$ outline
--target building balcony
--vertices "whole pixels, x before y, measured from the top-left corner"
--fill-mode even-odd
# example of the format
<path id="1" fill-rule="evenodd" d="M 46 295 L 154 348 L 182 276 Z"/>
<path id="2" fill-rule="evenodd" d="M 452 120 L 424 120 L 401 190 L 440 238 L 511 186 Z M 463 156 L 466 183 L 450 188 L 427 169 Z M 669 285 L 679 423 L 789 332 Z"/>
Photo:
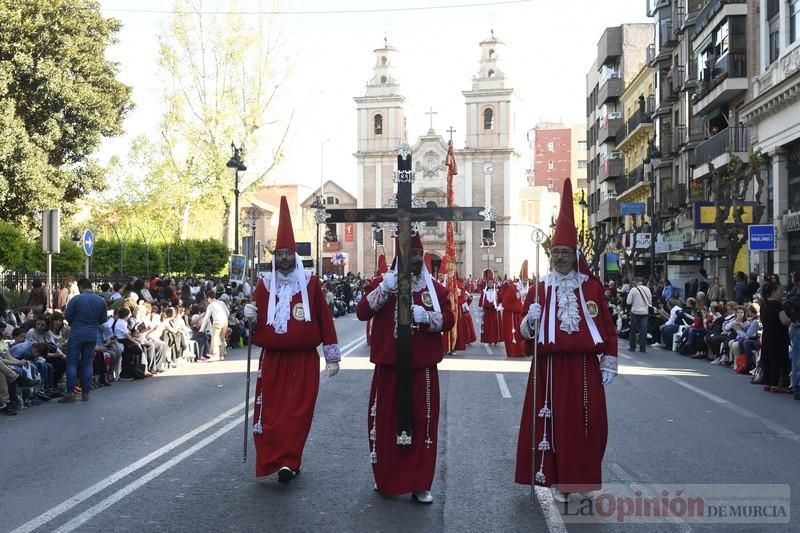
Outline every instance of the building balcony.
<path id="1" fill-rule="evenodd" d="M 601 66 L 622 55 L 622 27 L 609 27 L 603 34 L 598 42 L 597 49 L 597 62 L 598 68 Z"/>
<path id="2" fill-rule="evenodd" d="M 624 171 L 624 161 L 620 158 L 611 158 L 604 160 L 600 166 L 599 175 L 599 181 L 602 182 L 610 178 L 616 178 L 623 175 Z"/>
<path id="3" fill-rule="evenodd" d="M 618 72 L 616 75 L 608 78 L 600 87 L 598 93 L 598 107 L 603 105 L 610 100 L 617 100 L 622 94 L 624 90 L 624 81 L 620 78 Z"/>
<path id="4" fill-rule="evenodd" d="M 726 128 L 703 142 L 695 148 L 692 160 L 696 167 L 692 177 L 700 178 L 710 173 L 710 163 L 715 168 L 720 168 L 726 165 L 730 161 L 731 153 L 742 159 L 749 157 L 750 147 L 750 140 L 747 126 L 737 126 L 732 128 Z"/>
<path id="5" fill-rule="evenodd" d="M 705 114 L 734 99 L 744 93 L 748 88 L 746 53 L 730 53 L 715 63 L 712 73 L 706 70 L 699 86 L 698 91 L 693 98 L 693 108 L 695 116 Z"/>
<path id="6" fill-rule="evenodd" d="M 662 157 L 669 158 L 677 153 L 677 145 L 674 144 L 673 130 L 667 130 L 662 128 L 660 133 L 659 140 L 659 149 L 661 153 Z"/>
<path id="7" fill-rule="evenodd" d="M 681 183 L 670 186 L 672 187 L 662 189 L 660 205 L 661 210 L 678 211 L 685 209 L 688 205 L 688 196 L 686 184 Z"/>
<path id="8" fill-rule="evenodd" d="M 673 22 L 671 18 L 662 18 L 659 23 L 659 36 L 662 50 L 668 49 L 672 50 L 677 43 L 677 36 L 673 29 Z"/>
<path id="9" fill-rule="evenodd" d="M 800 40 L 781 52 L 781 56 L 775 61 L 761 74 L 753 79 L 753 99 L 744 106 L 741 112 L 741 116 L 744 121 L 752 123 L 779 112 L 800 99 L 800 46 Z"/>
<path id="10" fill-rule="evenodd" d="M 649 181 L 645 180 L 643 164 L 635 168 L 624 177 L 618 178 L 615 184 L 616 188 L 618 201 L 623 201 L 625 197 L 633 193 L 643 187 L 649 188 Z"/>
<path id="11" fill-rule="evenodd" d="M 625 151 L 629 145 L 633 145 L 638 141 L 645 141 L 650 138 L 653 127 L 652 123 L 651 110 L 646 107 L 637 110 L 628 120 L 623 131 L 624 137 L 621 133 L 617 140 L 617 149 Z"/>
<path id="12" fill-rule="evenodd" d="M 717 24 L 712 24 L 719 14 L 721 18 L 726 16 L 743 15 L 747 15 L 747 0 L 710 0 L 706 5 L 702 7 L 694 19 L 694 30 L 691 39 L 695 39 L 708 27 L 714 28 Z"/>
<path id="13" fill-rule="evenodd" d="M 616 197 L 607 197 L 603 198 L 601 195 L 600 203 L 596 215 L 596 221 L 601 222 L 608 219 L 619 217 L 619 209 Z"/>
<path id="14" fill-rule="evenodd" d="M 611 114 L 602 120 L 598 132 L 598 144 L 602 144 L 609 141 L 615 141 L 618 133 L 624 126 L 623 119 L 619 114 Z"/>
<path id="15" fill-rule="evenodd" d="M 696 88 L 698 83 L 697 74 L 697 60 L 693 58 L 688 63 L 685 68 L 683 79 L 682 90 L 687 91 L 691 90 Z"/>

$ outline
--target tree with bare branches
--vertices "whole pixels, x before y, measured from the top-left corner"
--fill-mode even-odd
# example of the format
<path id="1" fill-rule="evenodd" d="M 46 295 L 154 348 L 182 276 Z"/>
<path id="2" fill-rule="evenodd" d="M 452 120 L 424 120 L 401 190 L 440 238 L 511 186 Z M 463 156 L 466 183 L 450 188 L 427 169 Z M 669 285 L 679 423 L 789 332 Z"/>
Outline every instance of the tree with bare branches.
<path id="1" fill-rule="evenodd" d="M 217 235 L 232 247 L 234 213 L 232 209 L 234 183 L 226 164 L 231 155 L 231 141 L 245 146 L 248 172 L 240 176 L 239 191 L 243 193 L 265 183 L 270 173 L 281 161 L 285 142 L 292 123 L 293 111 L 279 108 L 280 91 L 286 79 L 286 70 L 275 59 L 279 36 L 274 21 L 266 14 L 245 15 L 232 9 L 220 9 L 211 14 L 203 12 L 203 3 L 198 0 L 175 0 L 173 19 L 166 33 L 160 37 L 159 63 L 163 76 L 163 94 L 164 110 L 160 124 L 161 134 L 157 142 L 163 166 L 148 174 L 149 190 L 169 192 L 180 211 L 174 214 L 174 220 L 180 220 L 180 235 L 184 238 L 192 236 L 192 228 L 203 227 L 203 223 L 213 219 L 222 231 Z"/>
<path id="2" fill-rule="evenodd" d="M 729 295 L 733 293 L 736 259 L 742 247 L 746 244 L 748 236 L 747 225 L 743 218 L 748 201 L 746 200 L 749 190 L 753 186 L 752 223 L 758 223 L 761 219 L 765 209 L 762 199 L 764 181 L 761 171 L 761 151 L 754 151 L 746 161 L 730 152 L 730 160 L 726 167 L 719 169 L 709 162 L 711 186 L 714 198 L 715 217 L 714 226 L 719 239 L 725 243 L 727 253 L 725 285 Z"/>

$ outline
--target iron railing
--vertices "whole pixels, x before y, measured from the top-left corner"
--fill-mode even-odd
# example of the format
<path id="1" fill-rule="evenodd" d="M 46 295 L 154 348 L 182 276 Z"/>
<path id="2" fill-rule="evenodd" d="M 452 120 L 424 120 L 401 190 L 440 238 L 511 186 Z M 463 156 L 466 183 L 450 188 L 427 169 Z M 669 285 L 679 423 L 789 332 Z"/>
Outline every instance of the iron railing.
<path id="1" fill-rule="evenodd" d="M 740 153 L 750 151 L 750 142 L 748 132 L 748 127 L 739 125 L 731 128 L 726 128 L 704 141 L 695 148 L 694 157 L 694 162 L 698 165 L 703 165 L 713 160 L 726 152 Z"/>

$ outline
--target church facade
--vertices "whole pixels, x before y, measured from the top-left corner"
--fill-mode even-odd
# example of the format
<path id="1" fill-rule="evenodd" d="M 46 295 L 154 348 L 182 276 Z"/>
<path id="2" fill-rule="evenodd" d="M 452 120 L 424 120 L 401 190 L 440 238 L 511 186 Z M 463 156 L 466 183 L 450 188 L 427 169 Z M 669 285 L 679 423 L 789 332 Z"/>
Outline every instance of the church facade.
<path id="1" fill-rule="evenodd" d="M 519 153 L 513 146 L 518 137 L 515 122 L 515 112 L 518 102 L 514 89 L 499 66 L 505 44 L 493 35 L 480 43 L 480 65 L 478 73 L 473 76 L 471 88 L 462 92 L 465 101 L 466 129 L 462 147 L 454 150 L 459 173 L 454 180 L 455 204 L 459 206 L 490 206 L 496 211 L 496 232 L 493 236 L 495 247 L 486 247 L 490 222 L 464 222 L 455 224 L 458 276 L 480 276 L 487 267 L 501 274 L 516 275 L 523 258 L 529 255 L 530 231 L 516 225 L 520 203 L 515 192 L 525 187 L 525 176 L 519 165 Z M 397 155 L 395 149 L 405 142 L 412 147 L 415 175 L 413 189 L 417 205 L 432 207 L 446 207 L 446 166 L 447 140 L 432 129 L 412 142 L 406 134 L 405 99 L 393 65 L 399 51 L 385 42 L 383 47 L 374 50 L 375 62 L 364 96 L 355 97 L 357 118 L 357 200 L 359 208 L 386 207 L 394 195 L 396 189 L 393 179 Z M 376 254 L 385 253 L 389 262 L 394 255 L 393 242 L 389 231 L 384 231 L 383 246 L 375 242 L 373 228 L 361 223 L 356 228 L 356 259 L 350 268 L 371 276 Z M 432 259 L 434 269 L 445 253 L 446 223 L 420 223 L 423 242 Z M 458 147 L 458 139 L 454 139 L 454 146 Z"/>

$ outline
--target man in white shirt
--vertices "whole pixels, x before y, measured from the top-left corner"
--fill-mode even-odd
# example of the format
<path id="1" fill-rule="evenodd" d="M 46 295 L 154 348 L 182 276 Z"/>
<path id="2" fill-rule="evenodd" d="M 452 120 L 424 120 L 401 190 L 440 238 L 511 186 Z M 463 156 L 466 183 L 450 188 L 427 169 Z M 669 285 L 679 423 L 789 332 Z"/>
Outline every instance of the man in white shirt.
<path id="1" fill-rule="evenodd" d="M 646 353 L 646 339 L 648 328 L 649 309 L 652 304 L 652 296 L 648 287 L 644 285 L 641 278 L 638 277 L 634 279 L 633 286 L 628 293 L 626 302 L 630 309 L 630 320 L 629 349 L 632 353 L 636 348 L 637 333 L 639 338 L 639 349 L 641 353 Z"/>
<path id="2" fill-rule="evenodd" d="M 226 346 L 225 334 L 227 330 L 228 324 L 229 309 L 223 301 L 216 299 L 216 291 L 212 288 L 207 291 L 206 294 L 208 305 L 199 330 L 204 332 L 210 318 L 212 324 L 211 329 L 211 341 L 208 355 L 210 360 L 224 360 L 225 356 Z"/>

